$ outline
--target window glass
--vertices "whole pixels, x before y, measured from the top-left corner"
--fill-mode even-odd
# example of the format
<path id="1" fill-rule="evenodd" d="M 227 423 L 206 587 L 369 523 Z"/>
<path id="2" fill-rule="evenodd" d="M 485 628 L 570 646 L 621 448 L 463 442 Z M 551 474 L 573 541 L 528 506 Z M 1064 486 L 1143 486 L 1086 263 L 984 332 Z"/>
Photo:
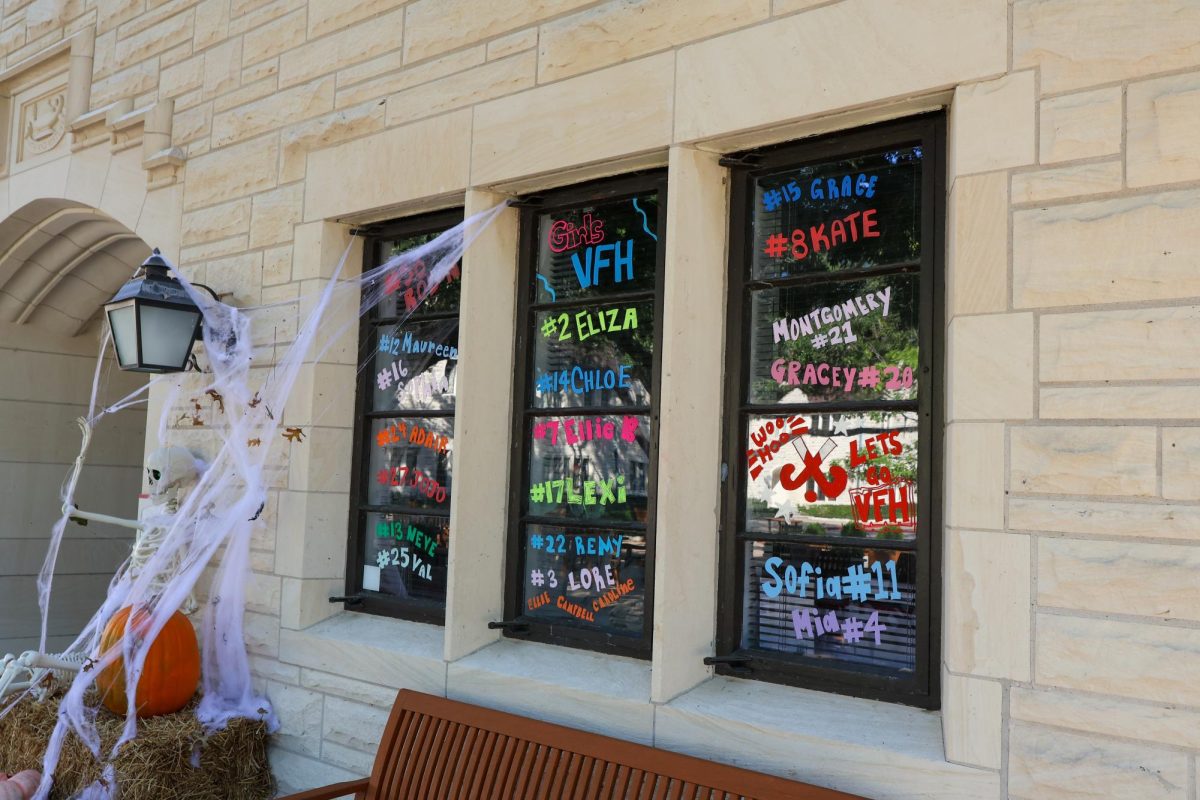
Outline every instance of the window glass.
<path id="1" fill-rule="evenodd" d="M 922 147 L 914 146 L 780 170 L 755 179 L 754 190 L 752 277 L 769 278 L 915 262 L 921 257 L 920 222 Z"/>
<path id="2" fill-rule="evenodd" d="M 434 622 L 441 621 L 445 601 L 449 518 L 453 488 L 451 458 L 454 447 L 454 415 L 458 352 L 459 267 L 453 268 L 442 283 L 429 292 L 429 272 L 419 265 L 405 276 L 385 278 L 383 301 L 362 320 L 360 363 L 360 419 L 358 424 L 357 495 L 353 498 L 358 540 L 350 550 L 347 580 L 349 594 L 358 594 L 364 600 L 356 609 Z M 461 213 L 452 212 L 398 226 L 414 232 L 374 238 L 368 246 L 370 270 L 392 256 L 430 241 L 461 218 Z"/>
<path id="3" fill-rule="evenodd" d="M 453 434 L 454 421 L 452 417 L 383 417 L 370 420 L 368 468 L 368 480 L 363 482 L 366 504 L 374 506 L 391 506 L 449 511 L 451 484 L 451 455 L 454 447 Z"/>
<path id="4" fill-rule="evenodd" d="M 590 203 L 574 208 L 563 208 L 552 214 L 541 214 L 537 220 L 538 248 L 535 282 L 532 288 L 536 302 L 550 298 L 554 303 L 578 299 L 608 300 L 615 294 L 654 291 L 658 244 L 657 231 L 658 199 L 654 193 L 644 193 L 611 201 Z"/>
<path id="5" fill-rule="evenodd" d="M 369 512 L 365 514 L 366 524 L 364 535 L 365 544 L 362 586 L 364 591 L 377 593 L 401 600 L 415 599 L 444 603 L 446 591 L 446 571 L 449 536 L 448 517 Z"/>
<path id="6" fill-rule="evenodd" d="M 612 633 L 627 637 L 641 636 L 644 619 L 646 569 L 645 534 L 608 529 L 531 525 L 527 527 L 526 555 L 527 575 L 524 591 L 524 608 L 528 616 L 551 623 L 569 620 L 597 633 Z"/>
<path id="7" fill-rule="evenodd" d="M 653 407 L 655 403 L 662 224 L 660 183 L 649 179 L 624 191 L 607 192 L 591 200 L 585 187 L 578 202 L 568 199 L 545 210 L 528 209 L 523 222 L 533 241 L 524 258 L 527 280 L 521 307 L 525 374 L 519 377 L 521 462 L 516 535 L 519 561 L 510 580 L 520 586 L 520 606 L 511 612 L 530 626 L 532 638 L 637 655 L 648 655 L 647 584 L 652 543 Z"/>
<path id="8" fill-rule="evenodd" d="M 424 410 L 453 410 L 455 395 L 455 380 L 458 362 L 458 320 L 456 316 L 422 322 L 410 320 L 402 324 L 382 324 L 375 327 L 367 343 L 372 353 L 370 371 L 373 381 L 372 411 Z"/>
<path id="9" fill-rule="evenodd" d="M 446 312 L 458 312 L 461 286 L 459 264 L 452 267 L 446 277 L 429 292 L 430 272 L 424 261 L 418 260 L 414 267 L 403 274 L 385 279 L 383 297 L 371 314 L 376 318 L 384 319 L 401 317 L 418 310 L 422 314 L 432 314 Z M 428 232 L 396 237 L 379 242 L 379 253 L 377 261 L 372 267 L 382 265 L 387 259 L 433 240 L 443 232 L 443 228 Z M 420 298 L 428 292 L 423 303 Z"/>
<path id="10" fill-rule="evenodd" d="M 765 535 L 846 536 L 912 541 L 916 536 L 917 504 L 918 422 L 916 412 L 890 412 L 868 411 L 859 413 L 821 413 L 749 418 L 749 433 L 746 443 L 746 481 L 745 530 Z"/>
<path id="11" fill-rule="evenodd" d="M 912 672 L 916 665 L 916 619 L 915 560 L 911 551 L 888 549 L 885 542 L 875 547 L 839 547 L 772 542 L 749 542 L 745 543 L 746 583 L 756 589 L 749 594 L 742 646 L 807 657 L 884 674 Z"/>
<path id="12" fill-rule="evenodd" d="M 931 298 L 930 273 L 937 245 L 925 239 L 935 227 L 927 224 L 933 198 L 923 196 L 934 169 L 930 155 L 934 126 L 911 126 L 904 145 L 864 145 L 844 156 L 806 158 L 807 148 L 834 148 L 821 142 L 776 152 L 735 175 L 747 220 L 734 228 L 731 313 L 741 333 L 730 337 L 731 355 L 741 367 L 729 370 L 737 436 L 730 437 L 732 478 L 727 484 L 725 577 L 740 605 L 736 618 L 723 620 L 723 653 L 745 654 L 754 675 L 805 686 L 932 704 L 928 631 L 933 596 L 928 565 L 934 534 L 921 499 L 929 496 L 930 452 Z"/>
<path id="13" fill-rule="evenodd" d="M 535 406 L 542 408 L 566 408 L 592 406 L 630 407 L 650 405 L 655 322 L 653 299 L 641 302 L 600 304 L 571 311 L 552 308 L 534 313 L 534 323 L 539 334 L 534 340 L 530 386 Z"/>
<path id="14" fill-rule="evenodd" d="M 568 518 L 574 520 L 647 523 L 648 499 L 645 479 L 650 461 L 650 418 L 645 415 L 583 415 L 578 417 L 535 417 L 530 422 L 529 493 L 528 510 L 532 516 Z"/>
<path id="15" fill-rule="evenodd" d="M 769 404 L 855 400 L 866 401 L 913 399 L 917 397 L 918 339 L 918 277 L 899 274 L 862 280 L 794 285 L 751 293 L 749 390 L 751 402 Z"/>

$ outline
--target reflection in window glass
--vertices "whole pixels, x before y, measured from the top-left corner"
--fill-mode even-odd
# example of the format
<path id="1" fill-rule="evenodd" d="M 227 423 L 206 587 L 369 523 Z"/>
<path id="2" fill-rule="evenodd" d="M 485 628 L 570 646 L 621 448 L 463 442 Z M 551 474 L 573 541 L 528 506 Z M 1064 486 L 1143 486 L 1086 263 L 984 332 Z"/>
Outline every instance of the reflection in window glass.
<path id="1" fill-rule="evenodd" d="M 551 301 L 558 303 L 576 299 L 608 300 L 615 294 L 653 291 L 655 287 L 658 238 L 653 226 L 657 224 L 658 198 L 655 192 L 647 193 L 559 210 L 538 216 L 538 251 L 534 284 L 530 288 L 535 302 Z"/>
<path id="2" fill-rule="evenodd" d="M 458 353 L 459 268 L 455 267 L 442 283 L 429 292 L 427 271 L 420 264 L 405 276 L 387 278 L 382 302 L 362 321 L 360 363 L 363 369 L 360 390 L 364 417 L 360 422 L 357 511 L 359 544 L 350 567 L 349 590 L 364 595 L 363 609 L 438 622 L 445 599 L 449 519 L 453 487 L 451 461 L 454 445 L 454 416 Z M 405 236 L 374 240 L 375 264 L 434 239 L 446 228 L 439 225 Z"/>
<path id="3" fill-rule="evenodd" d="M 537 408 L 564 408 L 594 406 L 645 406 L 650 404 L 653 358 L 654 304 L 651 300 L 643 302 L 607 304 L 567 311 L 553 308 L 534 314 L 535 328 L 543 333 L 534 339 L 530 388 Z"/>
<path id="4" fill-rule="evenodd" d="M 922 243 L 922 187 L 926 166 L 925 146 L 905 144 L 832 160 L 768 166 L 744 174 L 749 215 L 738 286 L 732 292 L 742 326 L 739 349 L 737 438 L 728 517 L 737 565 L 727 574 L 741 596 L 741 614 L 728 646 L 770 661 L 780 673 L 811 676 L 815 669 L 831 671 L 830 684 L 846 686 L 845 672 L 871 676 L 873 692 L 915 678 L 924 634 L 918 566 L 928 547 L 929 527 L 921 512 L 927 442 L 922 441 L 922 397 L 929 372 L 921 334 L 931 309 L 922 306 L 923 262 L 931 243 Z"/>
<path id="5" fill-rule="evenodd" d="M 374 354 L 370 372 L 374 383 L 372 405 L 375 411 L 410 410 L 453 410 L 455 395 L 455 380 L 458 362 L 458 318 L 453 318 L 377 326 L 368 343 Z"/>
<path id="6" fill-rule="evenodd" d="M 534 232 L 533 252 L 526 254 L 528 285 L 522 290 L 526 372 L 519 380 L 523 387 L 522 433 L 523 479 L 519 485 L 517 539 L 520 557 L 513 579 L 520 582 L 523 605 L 514 613 L 539 625 L 530 635 L 567 644 L 558 632 L 569 631 L 569 642 L 644 655 L 648 647 L 646 611 L 653 463 L 652 408 L 654 404 L 660 247 L 662 238 L 659 191 L 649 190 L 526 213 L 524 224 Z"/>
<path id="7" fill-rule="evenodd" d="M 362 590 L 388 595 L 401 600 L 410 599 L 444 602 L 446 589 L 447 550 L 449 538 L 448 516 L 419 516 L 389 513 L 366 513 L 365 540 Z"/>
<path id="8" fill-rule="evenodd" d="M 459 265 L 452 267 L 449 273 L 432 291 L 428 290 L 429 271 L 423 263 L 418 261 L 414 268 L 402 276 L 391 277 L 385 285 L 383 298 L 372 311 L 372 318 L 386 319 L 401 317 L 413 312 L 428 314 L 458 311 L 461 286 L 461 269 Z M 444 231 L 439 229 L 428 233 L 401 237 L 380 242 L 377 266 L 393 256 L 432 241 Z M 423 303 L 419 299 L 428 292 Z"/>
<path id="9" fill-rule="evenodd" d="M 528 513 L 540 517 L 566 517 L 576 520 L 647 523 L 648 509 L 645 476 L 650 458 L 650 418 L 644 415 L 584 415 L 579 417 L 537 417 L 532 420 L 528 483 L 529 488 Z"/>
<path id="10" fill-rule="evenodd" d="M 772 278 L 916 262 L 920 257 L 920 179 L 923 160 L 922 147 L 908 147 L 851 158 L 783 170 L 755 180 L 752 274 L 754 278 Z"/>
<path id="11" fill-rule="evenodd" d="M 917 414 L 913 412 L 846 413 L 750 417 L 747 443 L 746 509 L 745 530 L 766 535 L 796 535 L 911 540 L 916 538 L 917 504 Z"/>
<path id="12" fill-rule="evenodd" d="M 403 418 L 387 417 L 370 420 L 369 433 L 368 479 L 364 481 L 365 501 L 372 506 L 384 505 L 411 508 L 449 510 L 451 483 L 451 455 L 453 451 L 453 417 Z"/>
<path id="13" fill-rule="evenodd" d="M 645 535 L 608 529 L 529 525 L 526 530 L 526 574 L 524 598 L 526 615 L 552 622 L 573 621 L 597 632 L 614 633 L 627 636 L 640 636 L 643 623 L 646 579 Z"/>
<path id="14" fill-rule="evenodd" d="M 751 293 L 750 371 L 750 402 L 766 404 L 860 400 L 873 401 L 917 398 L 918 338 L 918 281 L 915 276 L 893 275 L 866 280 L 796 285 Z"/>
<path id="15" fill-rule="evenodd" d="M 912 552 L 888 548 L 886 541 L 871 547 L 808 546 L 778 542 L 747 541 L 745 585 L 752 587 L 743 634 L 743 646 L 838 662 L 842 666 L 885 674 L 911 672 L 916 662 L 916 621 L 915 560 Z"/>

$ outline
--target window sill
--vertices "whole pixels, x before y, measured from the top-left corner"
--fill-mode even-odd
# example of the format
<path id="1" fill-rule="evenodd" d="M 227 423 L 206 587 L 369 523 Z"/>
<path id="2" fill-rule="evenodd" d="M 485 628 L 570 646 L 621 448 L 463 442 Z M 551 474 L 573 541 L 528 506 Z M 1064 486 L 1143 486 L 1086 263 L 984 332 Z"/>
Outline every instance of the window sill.
<path id="1" fill-rule="evenodd" d="M 447 673 L 447 697 L 474 703 L 546 721 L 623 738 L 643 744 L 653 744 L 655 706 L 650 703 L 651 670 L 649 662 L 532 642 L 503 639 L 448 665 Z"/>
<path id="2" fill-rule="evenodd" d="M 940 713 L 891 704 L 735 678 L 715 677 L 658 708 L 655 729 L 655 746 L 874 798 L 937 800 L 994 799 L 1000 795 L 998 772 L 961 766 L 945 761 Z"/>
<path id="3" fill-rule="evenodd" d="M 505 638 L 448 665 L 443 659 L 443 629 L 439 626 L 344 612 L 302 631 L 281 630 L 280 661 L 396 688 L 409 688 L 814 784 L 882 800 L 995 800 L 1000 794 L 999 772 L 950 764 L 944 758 L 941 714 L 909 707 L 736 678 L 715 677 L 661 706 L 650 702 L 651 668 L 646 661 Z"/>
<path id="4" fill-rule="evenodd" d="M 349 675 L 362 680 L 397 689 L 404 688 L 440 695 L 445 695 L 446 680 L 443 653 L 444 629 L 439 626 L 345 611 L 301 631 L 280 629 L 279 661 L 341 675 Z"/>

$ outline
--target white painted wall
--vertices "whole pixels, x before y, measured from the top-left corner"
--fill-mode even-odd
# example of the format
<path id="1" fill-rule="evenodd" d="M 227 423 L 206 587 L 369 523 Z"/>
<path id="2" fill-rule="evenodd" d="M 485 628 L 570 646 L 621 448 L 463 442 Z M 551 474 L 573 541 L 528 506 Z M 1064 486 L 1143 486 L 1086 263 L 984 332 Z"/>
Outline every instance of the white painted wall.
<path id="1" fill-rule="evenodd" d="M 60 491 L 81 443 L 75 419 L 87 411 L 99 342 L 96 332 L 73 338 L 56 338 L 26 326 L 0 325 L 0 654 L 36 648 L 40 626 L 36 581 L 45 556 L 50 532 L 61 511 Z M 130 552 L 132 531 L 91 522 L 88 526 L 70 525 L 60 552 L 48 628 L 50 652 L 68 645 L 99 606 L 114 570 Z M 134 407 L 107 418 L 97 427 L 76 495 L 77 506 L 88 510 L 128 517 L 136 516 L 145 426 L 145 410 Z M 101 379 L 101 400 L 122 398 L 144 381 L 146 377 L 118 371 L 109 359 Z"/>

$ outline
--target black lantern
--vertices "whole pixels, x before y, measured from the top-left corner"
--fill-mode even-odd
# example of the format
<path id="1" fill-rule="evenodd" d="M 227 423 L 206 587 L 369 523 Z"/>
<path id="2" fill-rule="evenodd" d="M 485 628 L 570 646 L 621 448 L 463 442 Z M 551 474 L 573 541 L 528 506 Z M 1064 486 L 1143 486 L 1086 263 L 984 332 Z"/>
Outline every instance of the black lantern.
<path id="1" fill-rule="evenodd" d="M 128 281 L 104 307 L 111 329 L 119 367 L 123 370 L 151 373 L 184 372 L 196 338 L 200 337 L 202 313 L 177 279 L 168 276 L 169 265 L 156 247 L 142 266 L 142 272 Z"/>

